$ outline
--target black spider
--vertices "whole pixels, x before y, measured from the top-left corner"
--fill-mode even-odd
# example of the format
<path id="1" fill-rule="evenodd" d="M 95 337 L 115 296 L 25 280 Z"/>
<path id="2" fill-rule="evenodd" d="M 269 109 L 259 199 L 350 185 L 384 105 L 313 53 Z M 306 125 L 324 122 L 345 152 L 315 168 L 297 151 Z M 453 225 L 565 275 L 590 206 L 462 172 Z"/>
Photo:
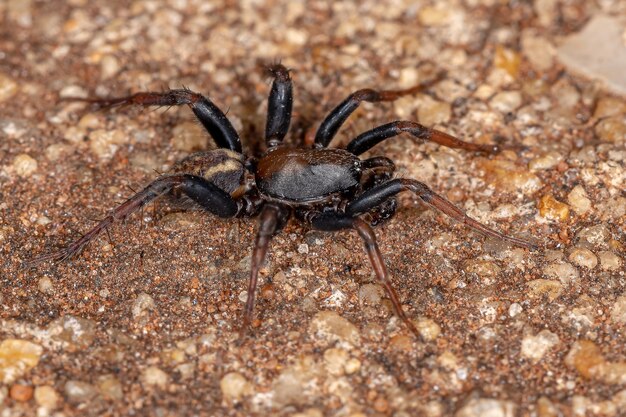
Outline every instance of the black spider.
<path id="1" fill-rule="evenodd" d="M 414 93 L 428 83 L 411 89 L 394 91 L 358 90 L 333 109 L 320 125 L 312 147 L 293 147 L 282 144 L 289 127 L 293 102 L 291 78 L 287 69 L 279 64 L 268 68 L 274 79 L 269 97 L 265 138 L 267 150 L 259 159 L 243 155 L 239 136 L 223 112 L 208 99 L 187 89 L 171 90 L 163 93 L 143 92 L 125 97 L 105 99 L 74 99 L 109 107 L 125 105 L 164 106 L 188 105 L 215 141 L 219 149 L 192 154 L 174 166 L 169 173 L 162 175 L 111 212 L 106 218 L 79 239 L 62 250 L 33 259 L 32 265 L 48 260 L 59 261 L 75 255 L 87 244 L 116 221 L 123 219 L 152 201 L 164 195 L 189 198 L 209 212 L 223 218 L 259 215 L 260 221 L 252 255 L 250 276 L 242 328 L 242 335 L 251 323 L 259 270 L 265 258 L 270 238 L 283 227 L 292 215 L 316 229 L 326 231 L 354 229 L 363 240 L 378 281 L 384 286 L 397 314 L 416 335 L 418 331 L 405 314 L 390 281 L 371 226 L 392 216 L 396 208 L 395 195 L 403 191 L 412 191 L 425 203 L 462 222 L 484 235 L 496 237 L 531 250 L 535 245 L 520 239 L 506 236 L 468 217 L 458 208 L 424 184 L 412 179 L 392 178 L 396 166 L 389 158 L 378 156 L 362 160 L 358 156 L 384 140 L 406 132 L 417 138 L 449 147 L 489 153 L 498 152 L 498 146 L 467 143 L 445 133 L 408 121 L 396 121 L 371 129 L 352 140 L 345 149 L 327 148 L 337 131 L 362 102 L 392 101 L 403 95 Z"/>

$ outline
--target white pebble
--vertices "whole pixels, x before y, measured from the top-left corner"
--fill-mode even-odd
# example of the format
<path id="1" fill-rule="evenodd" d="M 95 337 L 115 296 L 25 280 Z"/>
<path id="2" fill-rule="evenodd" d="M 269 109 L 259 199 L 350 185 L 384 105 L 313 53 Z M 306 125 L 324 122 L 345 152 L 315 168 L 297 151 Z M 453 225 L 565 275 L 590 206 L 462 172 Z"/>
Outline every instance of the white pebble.
<path id="1" fill-rule="evenodd" d="M 13 163 L 13 169 L 17 175 L 23 178 L 31 176 L 38 168 L 38 164 L 36 160 L 27 154 L 19 154 L 14 158 Z"/>
<path id="2" fill-rule="evenodd" d="M 598 253 L 602 269 L 614 271 L 619 269 L 621 265 L 622 261 L 619 256 L 614 253 L 610 251 L 602 251 Z"/>
<path id="3" fill-rule="evenodd" d="M 523 310 L 523 307 L 518 303 L 512 303 L 509 308 L 508 313 L 510 317 L 515 317 L 520 314 Z"/>
<path id="4" fill-rule="evenodd" d="M 490 105 L 492 109 L 499 111 L 503 113 L 508 113 L 513 111 L 520 107 L 522 103 L 522 94 L 518 91 L 504 91 L 495 95 L 490 101 Z"/>
<path id="5" fill-rule="evenodd" d="M 228 403 L 239 402 L 243 397 L 252 393 L 252 388 L 250 384 L 244 376 L 236 372 L 231 372 L 222 377 L 220 382 L 220 386 L 224 400 Z"/>
<path id="6" fill-rule="evenodd" d="M 626 295 L 621 295 L 623 296 L 618 297 L 613 306 L 611 310 L 611 318 L 613 322 L 622 324 L 626 324 Z"/>
<path id="7" fill-rule="evenodd" d="M 597 257 L 589 249 L 583 248 L 575 248 L 570 254 L 568 259 L 575 264 L 579 266 L 584 267 L 588 269 L 593 269 L 598 263 Z"/>
<path id="8" fill-rule="evenodd" d="M 59 402 L 60 398 L 59 394 L 55 391 L 53 387 L 46 385 L 41 386 L 37 386 L 34 391 L 34 398 L 36 402 L 40 407 L 44 407 L 48 410 L 54 410 L 57 406 Z"/>
<path id="9" fill-rule="evenodd" d="M 42 277 L 38 282 L 38 287 L 39 291 L 46 294 L 50 294 L 54 293 L 54 289 L 52 281 L 49 277 Z"/>
<path id="10" fill-rule="evenodd" d="M 156 386 L 160 388 L 164 388 L 168 382 L 169 376 L 162 370 L 155 366 L 151 366 L 142 371 L 141 379 L 143 384 L 149 386 Z"/>
<path id="11" fill-rule="evenodd" d="M 548 351 L 559 342 L 558 336 L 548 330 L 543 330 L 536 335 L 528 335 L 523 338 L 521 346 L 521 355 L 535 363 L 541 360 Z"/>
<path id="12" fill-rule="evenodd" d="M 590 210 L 591 206 L 591 200 L 587 196 L 585 189 L 580 185 L 576 185 L 568 195 L 568 201 L 569 205 L 573 208 L 576 213 L 580 215 L 584 214 Z"/>

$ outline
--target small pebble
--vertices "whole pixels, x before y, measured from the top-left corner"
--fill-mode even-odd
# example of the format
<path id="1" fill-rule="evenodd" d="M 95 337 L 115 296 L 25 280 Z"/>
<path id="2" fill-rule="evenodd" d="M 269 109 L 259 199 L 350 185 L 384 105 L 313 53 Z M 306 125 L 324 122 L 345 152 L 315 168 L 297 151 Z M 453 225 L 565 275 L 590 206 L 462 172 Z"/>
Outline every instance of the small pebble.
<path id="1" fill-rule="evenodd" d="M 119 379 L 115 376 L 111 374 L 99 376 L 97 380 L 97 385 L 100 393 L 105 398 L 118 401 L 123 399 L 123 392 L 122 385 Z"/>
<path id="2" fill-rule="evenodd" d="M 622 324 L 626 324 L 626 295 L 622 295 L 617 298 L 611 309 L 611 320 L 616 323 Z"/>
<path id="3" fill-rule="evenodd" d="M 530 172 L 524 167 L 520 167 L 511 161 L 496 159 L 484 159 L 478 161 L 477 164 L 485 173 L 486 180 L 495 185 L 497 189 L 507 192 L 511 192 L 520 191 L 525 194 L 533 194 L 541 188 L 542 182 L 536 175 Z"/>
<path id="4" fill-rule="evenodd" d="M 561 414 L 556 406 L 546 397 L 540 397 L 536 404 L 537 417 L 559 417 Z"/>
<path id="5" fill-rule="evenodd" d="M 356 346 L 360 345 L 360 337 L 359 332 L 355 325 L 350 322 L 333 311 L 320 311 L 315 316 L 311 322 L 310 329 L 311 333 L 329 341 L 341 341 Z"/>
<path id="6" fill-rule="evenodd" d="M 350 375 L 355 373 L 359 371 L 361 368 L 361 361 L 355 358 L 350 358 L 345 365 L 345 370 L 346 374 Z"/>
<path id="7" fill-rule="evenodd" d="M 591 341 L 587 340 L 581 340 L 574 343 L 571 348 L 565 359 L 565 364 L 576 369 L 584 378 L 591 378 L 591 369 L 596 366 L 604 362 L 605 360 L 601 353 L 600 348 Z"/>
<path id="8" fill-rule="evenodd" d="M 67 154 L 71 153 L 73 148 L 65 144 L 59 143 L 57 144 L 53 144 L 47 147 L 44 152 L 47 159 L 51 162 L 55 162 L 57 161 Z"/>
<path id="9" fill-rule="evenodd" d="M 454 414 L 454 417 L 516 417 L 516 407 L 514 403 L 510 401 L 500 400 L 488 398 L 473 398 L 468 402 Z"/>
<path id="10" fill-rule="evenodd" d="M 37 161 L 33 158 L 27 154 L 19 154 L 14 158 L 13 163 L 13 169 L 17 175 L 23 178 L 30 177 L 33 173 L 37 171 L 38 165 Z"/>
<path id="11" fill-rule="evenodd" d="M 156 304 L 153 298 L 148 294 L 142 291 L 137 297 L 133 303 L 132 308 L 132 315 L 134 319 L 148 316 L 149 312 L 156 310 Z"/>
<path id="12" fill-rule="evenodd" d="M 58 405 L 60 401 L 60 397 L 53 387 L 48 385 L 40 386 L 35 388 L 34 395 L 35 400 L 38 405 L 47 409 L 48 410 L 54 410 Z"/>
<path id="13" fill-rule="evenodd" d="M 48 334 L 55 340 L 67 343 L 72 348 L 83 349 L 91 345 L 96 335 L 97 325 L 95 321 L 70 315 L 65 315 L 53 321 L 48 325 L 47 330 Z"/>
<path id="14" fill-rule="evenodd" d="M 520 314 L 523 310 L 523 307 L 518 303 L 512 303 L 509 307 L 508 313 L 510 317 L 515 317 Z"/>
<path id="15" fill-rule="evenodd" d="M 595 126 L 594 130 L 599 140 L 603 142 L 622 144 L 626 142 L 626 117 L 622 116 L 614 116 L 602 120 Z"/>
<path id="16" fill-rule="evenodd" d="M 626 103 L 623 99 L 607 96 L 609 97 L 603 97 L 598 100 L 593 116 L 596 119 L 603 119 L 608 117 L 621 115 L 626 113 Z"/>
<path id="17" fill-rule="evenodd" d="M 598 254 L 600 261 L 601 267 L 603 270 L 614 271 L 619 270 L 620 266 L 621 268 L 622 261 L 619 256 L 612 252 L 608 251 L 600 251 Z"/>
<path id="18" fill-rule="evenodd" d="M 52 281 L 49 277 L 45 276 L 41 278 L 40 278 L 38 282 L 38 290 L 43 293 L 46 294 L 53 294 L 54 292 L 54 287 Z"/>
<path id="19" fill-rule="evenodd" d="M 491 108 L 502 113 L 508 113 L 512 112 L 520 107 L 522 103 L 522 94 L 518 91 L 505 91 L 498 93 L 490 100 L 490 104 Z"/>
<path id="20" fill-rule="evenodd" d="M 521 55 L 517 52 L 511 49 L 504 48 L 500 44 L 496 48 L 496 53 L 494 59 L 494 66 L 498 69 L 503 70 L 510 77 L 514 78 L 518 75 L 521 62 Z"/>
<path id="21" fill-rule="evenodd" d="M 101 75 L 103 79 L 107 79 L 112 77 L 117 74 L 120 69 L 120 65 L 118 60 L 112 55 L 106 55 L 102 57 L 100 63 Z"/>
<path id="22" fill-rule="evenodd" d="M 569 207 L 565 204 L 555 199 L 552 194 L 547 194 L 541 198 L 538 204 L 539 213 L 542 217 L 553 220 L 564 221 L 569 217 Z"/>
<path id="23" fill-rule="evenodd" d="M 252 388 L 250 384 L 244 376 L 236 372 L 232 372 L 225 375 L 220 381 L 220 387 L 224 401 L 230 404 L 241 401 L 243 397 L 252 394 Z"/>
<path id="24" fill-rule="evenodd" d="M 303 244 L 299 244 L 297 249 L 298 253 L 303 254 L 308 254 L 309 252 L 309 248 L 308 244 L 304 243 Z"/>
<path id="25" fill-rule="evenodd" d="M 115 153 L 121 144 L 127 143 L 129 136 L 119 129 L 110 130 L 98 129 L 89 134 L 89 146 L 92 152 L 100 159 L 110 159 Z"/>
<path id="26" fill-rule="evenodd" d="M 419 317 L 415 323 L 417 329 L 421 337 L 426 341 L 434 341 L 441 333 L 441 329 L 439 325 L 433 320 L 429 318 L 423 317 Z"/>
<path id="27" fill-rule="evenodd" d="M 529 169 L 534 171 L 541 170 L 548 170 L 553 168 L 557 166 L 563 159 L 563 155 L 558 152 L 551 151 L 537 157 L 531 160 L 528 165 Z"/>
<path id="28" fill-rule="evenodd" d="M 26 402 L 30 400 L 33 396 L 34 390 L 32 386 L 28 385 L 19 384 L 15 384 L 9 389 L 9 394 L 12 399 L 16 401 L 22 402 Z"/>
<path id="29" fill-rule="evenodd" d="M 345 367 L 347 362 L 349 358 L 349 354 L 344 349 L 336 348 L 329 348 L 324 353 L 324 358 L 325 366 L 328 372 L 333 375 L 342 375 L 345 371 Z"/>
<path id="30" fill-rule="evenodd" d="M 0 381 L 4 384 L 10 384 L 17 379 L 21 377 L 37 365 L 44 349 L 39 345 L 26 340 L 14 339 L 5 339 L 0 344 Z"/>
<path id="31" fill-rule="evenodd" d="M 387 400 L 381 396 L 378 396 L 374 402 L 373 406 L 374 410 L 380 413 L 385 413 L 387 412 L 389 408 L 389 404 Z"/>
<path id="32" fill-rule="evenodd" d="M 559 340 L 558 336 L 548 330 L 543 330 L 535 335 L 528 335 L 523 338 L 521 345 L 521 356 L 527 358 L 533 363 L 539 362 L 548 351 L 554 346 L 558 344 Z"/>
<path id="33" fill-rule="evenodd" d="M 369 283 L 361 286 L 359 290 L 359 300 L 361 305 L 374 306 L 378 306 L 381 302 L 384 294 L 384 290 L 382 286 L 378 284 Z"/>
<path id="34" fill-rule="evenodd" d="M 425 6 L 420 9 L 418 17 L 421 24 L 425 26 L 439 26 L 446 25 L 450 18 L 450 14 L 449 10 L 445 7 Z"/>
<path id="35" fill-rule="evenodd" d="M 559 281 L 544 279 L 538 279 L 530 281 L 526 284 L 529 288 L 530 295 L 537 297 L 541 297 L 546 296 L 550 302 L 554 300 L 560 296 L 563 291 L 563 284 Z"/>
<path id="36" fill-rule="evenodd" d="M 68 401 L 74 404 L 79 404 L 87 402 L 94 398 L 98 395 L 97 389 L 92 385 L 86 382 L 81 381 L 77 380 L 70 380 L 66 382 L 64 388 L 64 392 L 66 397 Z"/>
<path id="37" fill-rule="evenodd" d="M 169 377 L 167 373 L 155 366 L 150 366 L 143 370 L 140 378 L 144 386 L 154 386 L 162 389 L 166 387 Z"/>
<path id="38" fill-rule="evenodd" d="M 521 42 L 523 54 L 527 57 L 532 66 L 539 71 L 546 71 L 552 68 L 556 50 L 549 40 L 542 36 L 537 35 L 531 31 L 525 30 L 522 34 Z"/>
<path id="39" fill-rule="evenodd" d="M 403 334 L 399 334 L 394 336 L 390 340 L 389 345 L 390 349 L 397 352 L 410 353 L 413 349 L 413 341 L 412 336 L 407 335 Z"/>
<path id="40" fill-rule="evenodd" d="M 572 208 L 578 215 L 582 215 L 586 213 L 592 208 L 591 201 L 588 197 L 586 192 L 583 186 L 577 184 L 568 195 L 568 203 Z"/>
<path id="41" fill-rule="evenodd" d="M 577 269 L 569 263 L 560 261 L 546 265 L 543 269 L 543 273 L 549 277 L 553 279 L 557 279 L 565 285 L 569 285 L 579 280 L 580 275 Z"/>
<path id="42" fill-rule="evenodd" d="M 16 81 L 9 76 L 3 73 L 0 73 L 0 102 L 4 102 L 8 100 L 14 96 L 18 91 L 18 85 Z"/>
<path id="43" fill-rule="evenodd" d="M 597 225 L 586 227 L 582 229 L 577 233 L 576 238 L 580 241 L 589 243 L 590 245 L 598 247 L 605 246 L 610 237 L 610 232 L 605 224 L 597 224 Z"/>
<path id="44" fill-rule="evenodd" d="M 598 259 L 589 249 L 583 248 L 578 247 L 573 249 L 570 254 L 568 258 L 574 264 L 588 269 L 592 269 L 596 267 L 598 263 Z"/>

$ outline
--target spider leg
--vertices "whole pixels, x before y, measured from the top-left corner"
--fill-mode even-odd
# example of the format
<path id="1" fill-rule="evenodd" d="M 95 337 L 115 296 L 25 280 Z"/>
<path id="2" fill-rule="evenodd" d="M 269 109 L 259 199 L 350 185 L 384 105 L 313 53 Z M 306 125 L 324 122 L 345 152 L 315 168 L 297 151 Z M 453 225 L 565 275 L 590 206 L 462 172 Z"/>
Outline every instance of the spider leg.
<path id="1" fill-rule="evenodd" d="M 355 229 L 363 241 L 368 255 L 377 279 L 384 287 L 391 301 L 396 314 L 415 335 L 419 337 L 419 333 L 414 325 L 406 315 L 401 306 L 401 304 L 389 278 L 387 270 L 381 253 L 378 247 L 375 234 L 371 227 L 363 220 L 346 214 L 331 212 L 325 213 L 316 213 L 308 218 L 313 228 L 325 231 L 336 231 L 344 229 Z"/>
<path id="2" fill-rule="evenodd" d="M 97 99 L 97 98 L 65 97 L 63 101 L 80 101 L 94 104 L 101 108 L 107 108 L 130 105 L 168 107 L 183 105 L 187 105 L 191 108 L 195 115 L 215 141 L 218 147 L 225 148 L 241 153 L 242 149 L 241 141 L 238 134 L 223 112 L 209 99 L 188 89 L 174 89 L 163 92 L 139 92 L 129 96 Z"/>
<path id="3" fill-rule="evenodd" d="M 273 147 L 279 145 L 283 140 L 288 130 L 290 124 L 293 104 L 293 91 L 288 69 L 280 64 L 269 66 L 268 70 L 274 78 L 268 101 L 267 119 L 265 133 L 265 139 L 268 147 Z"/>
<path id="4" fill-rule="evenodd" d="M 360 155 L 379 143 L 389 138 L 397 136 L 404 132 L 406 132 L 419 139 L 426 141 L 431 141 L 447 147 L 489 153 L 495 153 L 499 151 L 498 145 L 484 145 L 465 142 L 455 137 L 440 131 L 428 128 L 415 122 L 407 121 L 395 121 L 372 129 L 361 134 L 354 139 L 347 145 L 346 149 L 350 152 L 356 155 Z"/>
<path id="5" fill-rule="evenodd" d="M 347 119 L 359 106 L 363 101 L 368 102 L 378 102 L 393 101 L 403 96 L 414 94 L 433 85 L 443 79 L 445 72 L 440 72 L 435 78 L 411 88 L 400 90 L 384 90 L 362 89 L 353 93 L 331 111 L 322 122 L 315 135 L 315 147 L 327 147 L 336 134 L 339 129 Z"/>
<path id="6" fill-rule="evenodd" d="M 502 234 L 471 218 L 449 201 L 431 190 L 428 186 L 416 180 L 400 178 L 391 180 L 371 188 L 358 196 L 346 206 L 345 212 L 350 215 L 358 215 L 365 212 L 379 205 L 388 199 L 403 191 L 410 191 L 416 194 L 423 202 L 429 206 L 437 209 L 454 219 L 463 223 L 482 235 L 501 239 L 517 246 L 533 250 L 537 249 L 536 245 L 521 239 Z"/>
<path id="7" fill-rule="evenodd" d="M 251 262 L 251 269 L 248 287 L 246 304 L 245 306 L 242 326 L 240 330 L 239 340 L 243 341 L 246 332 L 252 321 L 256 292 L 259 271 L 265 259 L 270 241 L 273 236 L 286 222 L 290 213 L 281 207 L 271 204 L 265 204 L 261 210 L 259 218 L 259 227 L 256 237 Z"/>
<path id="8" fill-rule="evenodd" d="M 183 174 L 166 176 L 157 179 L 113 210 L 91 230 L 65 248 L 36 258 L 27 262 L 26 266 L 34 266 L 45 261 L 57 261 L 69 258 L 78 253 L 88 244 L 115 222 L 126 219 L 130 215 L 156 199 L 170 192 L 185 194 L 208 211 L 222 218 L 235 216 L 239 210 L 239 204 L 230 195 L 202 177 Z"/>

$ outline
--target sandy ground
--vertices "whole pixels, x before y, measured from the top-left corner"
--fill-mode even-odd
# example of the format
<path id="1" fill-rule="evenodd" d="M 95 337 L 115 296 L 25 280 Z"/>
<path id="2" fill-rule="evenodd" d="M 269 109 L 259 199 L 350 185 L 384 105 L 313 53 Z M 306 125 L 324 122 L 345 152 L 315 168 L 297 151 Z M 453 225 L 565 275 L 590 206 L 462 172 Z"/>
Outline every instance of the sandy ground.
<path id="1" fill-rule="evenodd" d="M 626 101 L 592 80 L 576 76 L 555 59 L 557 46 L 599 12 L 626 17 L 622 1 L 538 0 L 534 2 L 452 1 L 440 7 L 425 1 L 300 2 L 292 1 L 158 1 L 112 2 L 4 0 L 0 10 L 0 416 L 177 415 L 384 416 L 626 416 L 625 176 Z M 540 243 L 542 250 L 531 252 L 485 238 L 404 196 L 397 215 L 375 231 L 406 314 L 414 320 L 421 336 L 415 338 L 395 316 L 381 286 L 377 285 L 358 236 L 349 233 L 323 234 L 292 222 L 272 241 L 270 258 L 263 269 L 253 330 L 243 345 L 236 345 L 256 224 L 255 219 L 221 221 L 201 212 L 182 212 L 165 204 L 136 215 L 68 261 L 23 268 L 23 262 L 71 242 L 115 206 L 189 153 L 213 146 L 188 109 L 93 111 L 83 104 L 58 101 L 63 96 L 107 96 L 185 86 L 204 93 L 225 110 L 242 137 L 248 153 L 260 151 L 269 83 L 262 66 L 280 60 L 291 69 L 295 87 L 294 118 L 287 141 L 300 143 L 335 104 L 357 88 L 407 88 L 425 80 L 434 69 L 447 69 L 448 77 L 427 91 L 387 104 L 363 104 L 332 144 L 341 147 L 358 133 L 394 119 L 417 120 L 475 143 L 500 143 L 507 149 L 494 157 L 443 148 L 402 136 L 375 147 L 369 154 L 393 157 L 402 176 L 423 180 L 474 217 L 496 229 Z"/>

